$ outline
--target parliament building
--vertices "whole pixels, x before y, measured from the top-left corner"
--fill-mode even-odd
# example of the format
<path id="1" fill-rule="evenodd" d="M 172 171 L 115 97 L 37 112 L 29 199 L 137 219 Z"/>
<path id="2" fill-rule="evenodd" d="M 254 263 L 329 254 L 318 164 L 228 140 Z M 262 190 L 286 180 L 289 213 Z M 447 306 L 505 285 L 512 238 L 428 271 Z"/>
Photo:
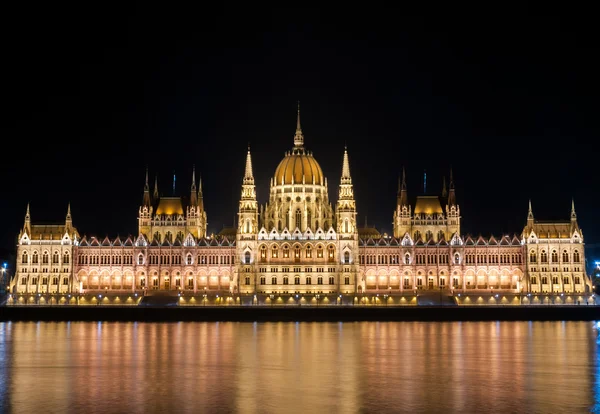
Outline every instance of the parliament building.
<path id="1" fill-rule="evenodd" d="M 393 235 L 382 235 L 375 228 L 359 227 L 348 151 L 344 149 L 337 201 L 330 201 L 327 179 L 312 152 L 305 147 L 299 112 L 292 147 L 278 165 L 270 181 L 269 198 L 265 205 L 258 204 L 250 148 L 247 153 L 239 201 L 237 226 L 215 235 L 207 235 L 207 213 L 204 207 L 202 185 L 193 172 L 189 198 L 159 196 L 157 180 L 151 193 L 147 172 L 138 217 L 138 235 L 122 238 L 100 238 L 81 235 L 73 223 L 69 206 L 63 224 L 41 225 L 32 223 L 28 204 L 23 226 L 18 236 L 16 272 L 11 282 L 11 303 L 73 302 L 76 297 L 87 296 L 93 302 L 117 297 L 123 303 L 132 303 L 142 296 L 168 293 L 181 296 L 191 305 L 208 301 L 226 303 L 320 303 L 416 303 L 418 296 L 434 292 L 457 298 L 459 303 L 543 303 L 548 294 L 561 303 L 575 302 L 591 291 L 591 282 L 585 271 L 583 235 L 572 203 L 569 219 L 558 222 L 542 222 L 534 218 L 531 202 L 521 234 L 484 238 L 461 233 L 461 214 L 452 175 L 440 195 L 420 195 L 410 201 L 403 170 L 393 214 Z"/>

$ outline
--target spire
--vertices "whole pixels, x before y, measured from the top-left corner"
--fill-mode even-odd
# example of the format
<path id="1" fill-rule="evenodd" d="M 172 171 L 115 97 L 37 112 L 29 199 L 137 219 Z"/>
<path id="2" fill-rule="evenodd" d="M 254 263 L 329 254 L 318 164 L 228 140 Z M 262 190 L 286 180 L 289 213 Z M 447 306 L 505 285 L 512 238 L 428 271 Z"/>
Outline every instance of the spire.
<path id="1" fill-rule="evenodd" d="M 150 206 L 150 195 L 148 179 L 148 168 L 146 168 L 145 183 L 144 187 L 143 202 L 143 206 Z"/>
<path id="2" fill-rule="evenodd" d="M 428 193 L 427 192 L 426 189 L 427 183 L 426 174 L 426 170 L 424 170 L 424 174 L 423 189 L 424 194 Z"/>
<path id="3" fill-rule="evenodd" d="M 343 183 L 346 179 L 350 184 L 351 180 L 349 162 L 347 150 L 347 148 L 345 145 L 345 149 L 343 159 L 342 177 L 341 178 Z"/>
<path id="4" fill-rule="evenodd" d="M 31 235 L 31 228 L 30 213 L 30 209 L 29 204 L 28 202 L 27 206 L 24 224 L 24 230 L 30 237 Z"/>
<path id="5" fill-rule="evenodd" d="M 250 150 L 250 146 L 248 146 L 248 150 L 247 154 L 245 170 L 244 180 L 250 180 L 254 181 L 253 173 L 252 168 L 251 154 Z"/>
<path id="6" fill-rule="evenodd" d="M 571 220 L 576 220 L 577 216 L 576 215 L 574 203 L 574 199 L 572 198 L 571 215 L 570 214 Z"/>
<path id="7" fill-rule="evenodd" d="M 449 188 L 448 201 L 448 205 L 453 206 L 451 205 L 456 205 L 455 187 L 454 184 L 453 175 L 453 171 L 451 167 L 450 170 L 450 179 Z"/>
<path id="8" fill-rule="evenodd" d="M 158 187 L 158 179 L 156 174 L 155 177 L 154 190 L 153 195 L 154 201 L 158 200 L 159 196 Z"/>
<path id="9" fill-rule="evenodd" d="M 447 196 L 446 183 L 445 176 L 443 176 L 442 185 L 442 191 L 441 196 L 444 198 L 448 197 Z"/>
<path id="10" fill-rule="evenodd" d="M 203 199 L 202 180 L 200 175 L 199 178 L 198 188 L 197 197 L 197 201 L 199 209 L 199 211 L 203 211 L 204 210 Z"/>
<path id="11" fill-rule="evenodd" d="M 399 206 L 403 206 L 408 205 L 407 196 L 407 190 L 405 172 L 404 166 L 402 170 L 402 175 L 401 182 L 399 182 L 399 187 L 398 202 Z"/>
<path id="12" fill-rule="evenodd" d="M 297 147 L 302 147 L 304 142 L 304 139 L 301 127 L 300 118 L 300 104 L 298 100 L 297 118 L 297 122 L 296 131 L 294 138 L 294 146 Z"/>
<path id="13" fill-rule="evenodd" d="M 71 214 L 70 203 L 69 201 L 68 205 L 66 217 L 65 222 L 65 230 L 66 232 L 70 232 L 72 228 L 72 219 Z"/>
<path id="14" fill-rule="evenodd" d="M 196 189 L 195 170 L 195 165 L 193 166 L 192 181 L 190 193 L 190 205 L 192 206 L 196 206 L 197 204 L 197 194 Z"/>
<path id="15" fill-rule="evenodd" d="M 532 208 L 531 199 L 529 199 L 529 206 L 527 220 L 530 221 L 530 220 L 532 221 L 534 220 L 533 211 L 532 213 Z"/>

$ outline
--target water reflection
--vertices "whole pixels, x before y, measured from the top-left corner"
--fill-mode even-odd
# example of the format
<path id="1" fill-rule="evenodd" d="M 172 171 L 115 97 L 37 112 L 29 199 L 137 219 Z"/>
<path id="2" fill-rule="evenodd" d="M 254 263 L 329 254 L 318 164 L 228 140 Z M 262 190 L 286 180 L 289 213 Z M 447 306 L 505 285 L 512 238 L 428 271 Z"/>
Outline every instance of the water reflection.
<path id="1" fill-rule="evenodd" d="M 393 322 L 317 323 L 70 323 L 0 323 L 0 412 L 229 412 L 252 413 L 275 412 L 424 412 L 575 412 L 600 411 L 600 326 L 587 322 L 514 322 L 398 323 Z"/>

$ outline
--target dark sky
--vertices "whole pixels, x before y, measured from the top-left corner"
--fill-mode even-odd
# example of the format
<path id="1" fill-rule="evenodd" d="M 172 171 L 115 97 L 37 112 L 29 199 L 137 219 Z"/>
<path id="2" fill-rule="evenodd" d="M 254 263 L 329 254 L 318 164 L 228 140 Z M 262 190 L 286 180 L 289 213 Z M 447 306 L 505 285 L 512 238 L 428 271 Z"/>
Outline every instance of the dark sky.
<path id="1" fill-rule="evenodd" d="M 336 200 L 344 143 L 348 146 L 360 223 L 367 222 L 389 232 L 396 196 L 397 181 L 403 165 L 407 171 L 409 198 L 422 191 L 423 171 L 427 170 L 428 191 L 440 191 L 442 178 L 453 167 L 464 233 L 485 234 L 520 233 L 525 222 L 529 197 L 537 219 L 568 219 L 573 196 L 586 241 L 590 245 L 600 242 L 596 203 L 598 184 L 596 142 L 599 132 L 598 35 L 595 22 L 544 17 L 465 21 L 400 16 L 396 13 L 357 11 L 354 15 L 313 11 L 278 10 L 258 14 L 156 9 L 151 13 L 141 7 L 115 10 L 61 8 L 55 4 L 32 15 L 25 5 L 9 10 L 0 29 L 3 39 L 2 133 L 1 182 L 3 192 L 0 247 L 11 253 L 29 201 L 33 222 L 62 222 L 70 200 L 74 223 L 81 233 L 103 237 L 137 233 L 137 211 L 142 198 L 145 168 L 158 177 L 162 194 L 170 195 L 175 170 L 178 194 L 188 194 L 193 164 L 202 177 L 210 232 L 231 225 L 237 206 L 247 144 L 251 144 L 259 202 L 268 198 L 268 183 L 285 151 L 291 149 L 295 127 L 296 101 L 300 100 L 305 141 L 328 177 L 332 203 Z"/>

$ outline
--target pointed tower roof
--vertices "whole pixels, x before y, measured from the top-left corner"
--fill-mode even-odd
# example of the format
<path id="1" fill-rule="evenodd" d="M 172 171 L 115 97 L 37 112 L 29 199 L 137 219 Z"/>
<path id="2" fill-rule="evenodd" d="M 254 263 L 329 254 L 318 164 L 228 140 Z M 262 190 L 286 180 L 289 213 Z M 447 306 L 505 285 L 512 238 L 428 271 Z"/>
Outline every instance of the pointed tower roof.
<path id="1" fill-rule="evenodd" d="M 300 104 L 298 100 L 297 117 L 297 123 L 296 130 L 294 138 L 294 146 L 297 147 L 302 147 L 304 143 L 304 139 L 301 127 L 300 118 Z"/>
<path id="2" fill-rule="evenodd" d="M 251 157 L 250 146 L 248 146 L 248 147 L 245 170 L 244 181 L 246 182 L 251 180 L 253 183 L 254 179 L 253 174 Z"/>
<path id="3" fill-rule="evenodd" d="M 572 197 L 571 213 L 570 218 L 571 216 L 571 220 L 576 220 L 577 216 L 576 215 L 574 203 L 574 199 Z"/>
<path id="4" fill-rule="evenodd" d="M 67 222 L 71 222 L 72 221 L 70 205 L 70 201 L 68 204 L 68 207 L 66 216 L 66 220 Z"/>
<path id="5" fill-rule="evenodd" d="M 191 188 L 190 193 L 190 205 L 195 207 L 198 203 L 197 196 L 196 184 L 195 173 L 195 165 L 193 165 L 192 180 Z"/>
<path id="6" fill-rule="evenodd" d="M 532 210 L 532 206 L 531 199 L 529 199 L 529 203 L 527 219 L 528 221 L 530 220 L 534 220 L 534 218 Z"/>
<path id="7" fill-rule="evenodd" d="M 200 175 L 199 177 L 198 189 L 197 196 L 198 206 L 200 211 L 204 211 L 203 197 L 202 180 Z"/>
<path id="8" fill-rule="evenodd" d="M 345 183 L 347 184 L 351 183 L 351 177 L 350 173 L 349 160 L 348 155 L 347 148 L 345 145 L 345 148 L 343 158 L 343 165 L 342 170 L 341 183 Z"/>
<path id="9" fill-rule="evenodd" d="M 150 197 L 150 193 L 148 179 L 148 168 L 146 168 L 145 183 L 144 187 L 143 204 L 145 206 L 150 206 L 151 202 Z"/>
<path id="10" fill-rule="evenodd" d="M 24 223 L 24 230 L 31 238 L 31 228 L 30 211 L 30 207 L 28 202 L 27 204 L 26 213 Z"/>
<path id="11" fill-rule="evenodd" d="M 448 205 L 456 205 L 455 187 L 454 184 L 453 175 L 453 171 L 451 167 L 450 170 L 450 181 L 449 186 L 448 201 Z"/>
<path id="12" fill-rule="evenodd" d="M 155 176 L 154 190 L 153 195 L 154 201 L 158 200 L 159 196 L 158 187 L 158 182 L 157 173 Z"/>
<path id="13" fill-rule="evenodd" d="M 407 192 L 406 177 L 405 173 L 405 169 L 403 166 L 402 171 L 402 177 L 401 181 L 399 185 L 399 198 L 398 203 L 401 207 L 402 206 L 408 205 Z"/>

